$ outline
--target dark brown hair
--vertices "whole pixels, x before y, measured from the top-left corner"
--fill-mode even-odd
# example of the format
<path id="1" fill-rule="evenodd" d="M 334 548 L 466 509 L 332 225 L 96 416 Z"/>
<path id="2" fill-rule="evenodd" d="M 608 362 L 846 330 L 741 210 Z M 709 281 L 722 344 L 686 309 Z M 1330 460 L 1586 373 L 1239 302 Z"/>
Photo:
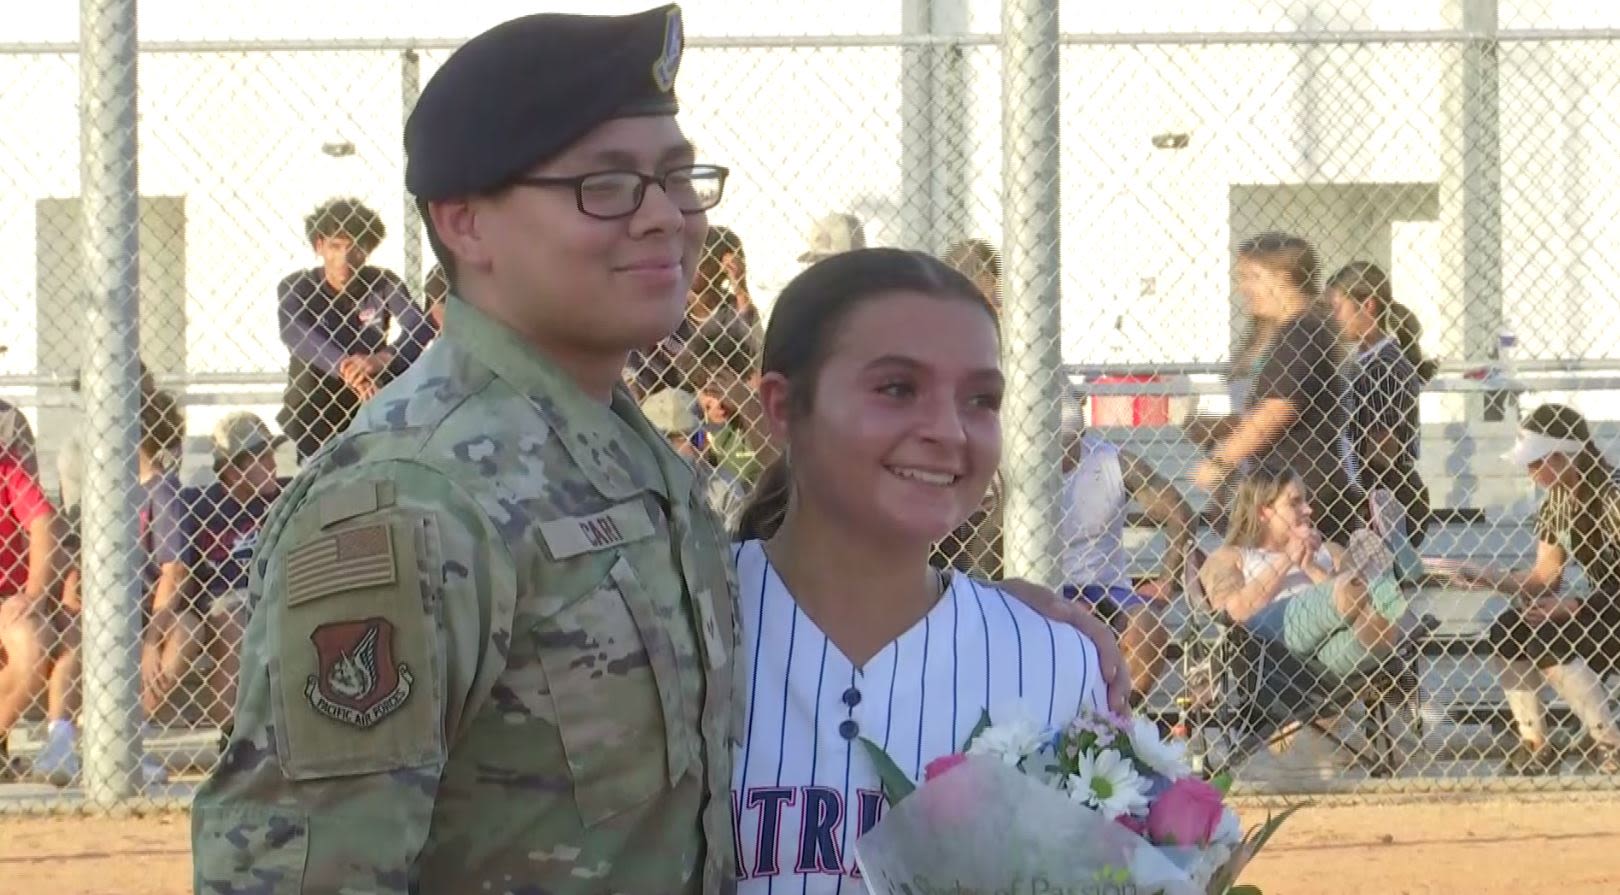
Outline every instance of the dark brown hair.
<path id="1" fill-rule="evenodd" d="M 812 264 L 788 283 L 775 301 L 763 343 L 760 374 L 777 373 L 788 380 L 790 412 L 800 418 L 811 412 L 815 383 L 845 320 L 860 306 L 885 293 L 903 291 L 920 293 L 946 300 L 969 301 L 984 309 L 994 326 L 996 317 L 987 299 L 967 277 L 928 254 L 891 248 L 868 248 L 836 254 Z M 762 539 L 772 537 L 786 514 L 793 485 L 787 450 L 761 473 L 738 520 L 739 539 Z"/>
<path id="2" fill-rule="evenodd" d="M 1267 232 L 1248 239 L 1238 248 L 1238 256 L 1282 275 L 1304 294 L 1314 300 L 1320 295 L 1320 265 L 1316 251 L 1308 240 L 1282 232 Z"/>
<path id="3" fill-rule="evenodd" d="M 163 390 L 156 390 L 144 398 L 140 414 L 140 437 L 138 449 L 151 459 L 164 451 L 178 447 L 184 436 L 184 414 L 178 402 L 171 393 Z"/>
<path id="4" fill-rule="evenodd" d="M 376 249 L 386 235 L 386 227 L 378 213 L 354 198 L 338 198 L 327 201 L 315 209 L 304 221 L 307 239 L 313 248 L 319 239 L 336 236 L 348 236 L 357 247 L 368 254 Z"/>
<path id="5" fill-rule="evenodd" d="M 1578 411 L 1566 405 L 1549 403 L 1538 406 L 1528 414 L 1520 424 L 1520 429 L 1552 438 L 1580 441 L 1584 448 L 1572 459 L 1581 477 L 1581 489 L 1589 496 L 1614 476 L 1614 469 L 1592 438 L 1588 422 Z"/>
<path id="6" fill-rule="evenodd" d="M 435 264 L 425 277 L 423 287 L 426 306 L 431 308 L 445 301 L 450 291 L 450 282 L 442 264 Z"/>
<path id="7" fill-rule="evenodd" d="M 1421 346 L 1422 326 L 1415 313 L 1394 298 L 1391 280 L 1384 270 L 1372 262 L 1358 261 L 1345 266 L 1333 274 L 1327 281 L 1326 292 L 1336 291 L 1359 303 L 1373 302 L 1380 328 L 1392 337 L 1424 384 L 1434 379 L 1438 368 L 1435 362 L 1424 357 Z"/>

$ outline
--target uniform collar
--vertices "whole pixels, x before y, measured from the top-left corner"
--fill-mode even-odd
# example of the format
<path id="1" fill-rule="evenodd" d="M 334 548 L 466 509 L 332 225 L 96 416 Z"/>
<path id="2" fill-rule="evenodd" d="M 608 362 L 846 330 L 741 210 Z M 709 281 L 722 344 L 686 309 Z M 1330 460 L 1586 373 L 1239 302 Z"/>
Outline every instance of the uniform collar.
<path id="1" fill-rule="evenodd" d="M 609 407 L 590 397 L 550 361 L 505 326 L 453 294 L 446 298 L 444 339 L 456 345 L 521 394 L 525 395 L 595 490 L 609 500 L 623 500 L 650 489 L 668 498 L 690 494 L 693 473 L 658 432 L 654 431 L 622 384 L 615 387 Z M 620 441 L 628 429 L 649 448 L 656 461 L 656 469 L 643 462 L 649 450 L 628 450 Z"/>

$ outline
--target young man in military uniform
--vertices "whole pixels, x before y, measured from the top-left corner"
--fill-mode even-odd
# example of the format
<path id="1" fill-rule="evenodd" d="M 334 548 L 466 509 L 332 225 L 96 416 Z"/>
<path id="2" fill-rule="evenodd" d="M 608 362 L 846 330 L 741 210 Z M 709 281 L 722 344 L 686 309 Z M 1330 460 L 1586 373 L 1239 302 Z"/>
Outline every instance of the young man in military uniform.
<path id="1" fill-rule="evenodd" d="M 194 801 L 195 886 L 199 892 L 719 892 L 729 870 L 733 620 L 724 536 L 706 508 L 703 484 L 642 416 L 619 382 L 628 351 L 663 339 L 681 321 L 711 207 L 720 201 L 726 170 L 699 164 L 675 120 L 674 83 L 683 45 L 680 12 L 673 5 L 631 17 L 531 16 L 504 23 L 461 46 L 427 85 L 406 127 L 407 186 L 422 205 L 432 243 L 453 285 L 443 336 L 310 462 L 267 520 L 253 572 L 236 723 L 220 765 Z"/>
<path id="2" fill-rule="evenodd" d="M 423 206 L 431 240 L 453 286 L 443 335 L 296 478 L 266 522 L 252 572 L 236 724 L 219 766 L 193 802 L 193 850 L 197 891 L 312 892 L 720 892 L 733 865 L 730 802 L 735 627 L 724 537 L 706 507 L 703 485 L 633 405 L 619 378 L 628 352 L 667 336 L 680 322 L 706 228 L 705 212 L 719 201 L 726 171 L 699 164 L 676 123 L 673 87 L 683 45 L 680 12 L 671 6 L 624 18 L 533 15 L 494 28 L 458 49 L 428 84 L 406 128 L 407 185 Z"/>

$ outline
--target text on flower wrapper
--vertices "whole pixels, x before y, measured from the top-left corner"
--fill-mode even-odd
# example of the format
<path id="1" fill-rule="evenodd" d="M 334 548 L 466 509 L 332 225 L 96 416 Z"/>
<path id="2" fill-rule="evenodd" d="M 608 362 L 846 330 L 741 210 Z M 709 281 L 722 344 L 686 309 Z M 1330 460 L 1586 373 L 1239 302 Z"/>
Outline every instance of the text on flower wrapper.
<path id="1" fill-rule="evenodd" d="M 1015 878 L 1007 886 L 990 889 L 965 886 L 958 882 L 942 882 L 915 875 L 908 881 L 895 884 L 891 890 L 902 895 L 1152 895 L 1130 882 L 1096 881 L 1075 883 L 1067 881 L 1059 882 L 1038 875 L 1025 880 Z"/>

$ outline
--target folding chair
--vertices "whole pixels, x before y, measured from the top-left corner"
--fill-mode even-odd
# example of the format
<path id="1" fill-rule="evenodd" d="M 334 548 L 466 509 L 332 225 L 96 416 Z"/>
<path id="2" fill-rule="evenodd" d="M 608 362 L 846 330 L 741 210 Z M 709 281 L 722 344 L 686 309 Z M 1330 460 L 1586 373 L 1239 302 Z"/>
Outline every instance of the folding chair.
<path id="1" fill-rule="evenodd" d="M 1209 606 L 1200 589 L 1187 589 L 1191 611 L 1190 636 L 1183 644 L 1182 667 L 1185 692 L 1181 699 L 1182 721 L 1189 735 L 1189 757 L 1195 768 L 1209 775 L 1232 769 L 1306 725 L 1312 725 L 1373 776 L 1390 776 L 1405 764 L 1398 735 L 1391 730 L 1397 721 L 1419 719 L 1418 645 L 1434 624 L 1427 618 L 1379 665 L 1345 676 L 1334 674 L 1314 659 L 1295 656 L 1283 644 L 1257 636 Z M 1366 709 L 1358 732 L 1363 743 L 1348 742 L 1325 722 L 1337 721 L 1358 705 Z M 1219 753 L 1211 749 L 1212 740 L 1229 745 Z"/>

